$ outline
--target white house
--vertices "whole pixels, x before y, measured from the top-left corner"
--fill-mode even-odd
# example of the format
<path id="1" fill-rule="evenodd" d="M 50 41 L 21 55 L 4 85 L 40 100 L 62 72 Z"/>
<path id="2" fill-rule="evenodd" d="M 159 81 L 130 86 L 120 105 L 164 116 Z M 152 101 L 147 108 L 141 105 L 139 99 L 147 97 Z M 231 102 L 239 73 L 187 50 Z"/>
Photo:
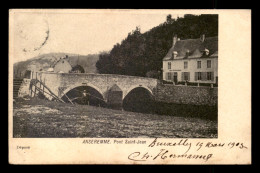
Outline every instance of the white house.
<path id="1" fill-rule="evenodd" d="M 72 66 L 70 64 L 67 60 L 68 59 L 62 58 L 56 62 L 53 68 L 54 70 L 54 72 L 59 73 L 59 72 L 68 73 L 72 70 Z"/>
<path id="2" fill-rule="evenodd" d="M 175 36 L 173 39 L 173 45 L 170 49 L 167 54 L 163 59 L 163 80 L 174 82 L 176 84 L 179 82 L 183 82 L 187 81 L 193 83 L 218 83 L 218 37 L 211 37 L 205 38 L 205 35 L 203 35 L 198 39 L 194 39 L 180 40 Z"/>

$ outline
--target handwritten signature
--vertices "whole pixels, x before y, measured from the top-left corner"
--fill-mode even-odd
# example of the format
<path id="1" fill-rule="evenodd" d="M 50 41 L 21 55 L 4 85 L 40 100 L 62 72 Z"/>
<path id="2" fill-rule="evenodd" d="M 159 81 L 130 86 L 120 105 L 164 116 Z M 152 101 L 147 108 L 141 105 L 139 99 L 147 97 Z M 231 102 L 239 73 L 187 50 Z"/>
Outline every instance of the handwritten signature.
<path id="1" fill-rule="evenodd" d="M 129 160 L 138 161 L 146 161 L 150 159 L 154 160 L 159 159 L 165 160 L 166 159 L 184 158 L 191 159 L 201 159 L 205 161 L 205 162 L 212 158 L 213 154 L 200 155 L 198 154 L 177 154 L 171 153 L 167 150 L 165 149 L 161 149 L 159 153 L 154 156 L 150 155 L 147 151 L 145 154 L 143 154 L 140 152 L 135 152 L 131 153 L 128 157 Z"/>

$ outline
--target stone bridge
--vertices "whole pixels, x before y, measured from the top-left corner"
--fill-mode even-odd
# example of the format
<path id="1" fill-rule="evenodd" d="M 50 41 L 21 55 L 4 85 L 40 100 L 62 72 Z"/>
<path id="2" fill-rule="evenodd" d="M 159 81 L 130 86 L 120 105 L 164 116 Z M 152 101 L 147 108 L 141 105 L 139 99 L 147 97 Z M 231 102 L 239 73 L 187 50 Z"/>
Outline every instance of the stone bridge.
<path id="1" fill-rule="evenodd" d="M 111 88 L 116 84 L 122 91 L 122 101 L 126 96 L 126 95 L 134 89 L 139 87 L 143 88 L 149 92 L 153 96 L 155 95 L 155 91 L 159 80 L 151 78 L 132 76 L 121 75 L 107 74 L 99 74 L 77 73 L 64 73 L 42 72 L 31 72 L 31 79 L 37 79 L 43 82 L 47 87 L 51 89 L 54 94 L 60 98 L 61 98 L 67 93 L 73 89 L 82 86 L 87 86 L 92 88 L 99 92 L 102 96 L 105 102 L 109 101 L 108 100 L 108 93 Z"/>
<path id="2" fill-rule="evenodd" d="M 31 74 L 24 79 L 22 84 L 19 90 L 18 96 L 21 97 L 28 95 L 32 95 L 32 89 L 30 90 L 30 85 L 31 79 L 37 79 L 41 81 L 60 99 L 64 99 L 64 95 L 68 93 L 75 88 L 84 86 L 88 87 L 92 89 L 98 93 L 102 99 L 106 104 L 110 104 L 110 101 L 117 100 L 110 97 L 111 95 L 110 89 L 116 85 L 116 88 L 120 90 L 120 96 L 116 98 L 120 104 L 125 100 L 127 100 L 126 97 L 130 92 L 137 94 L 137 98 L 139 95 L 135 92 L 131 92 L 132 91 L 137 88 L 141 90 L 144 94 L 148 94 L 153 99 L 158 102 L 174 103 L 181 104 L 203 105 L 216 106 L 218 102 L 218 87 L 192 86 L 176 85 L 162 84 L 162 82 L 156 79 L 143 77 L 121 75 L 107 74 L 68 73 L 37 72 L 31 72 Z M 48 98 L 52 98 L 48 95 L 44 95 Z M 143 99 L 141 94 L 140 97 Z M 39 87 L 43 87 L 37 85 Z"/>

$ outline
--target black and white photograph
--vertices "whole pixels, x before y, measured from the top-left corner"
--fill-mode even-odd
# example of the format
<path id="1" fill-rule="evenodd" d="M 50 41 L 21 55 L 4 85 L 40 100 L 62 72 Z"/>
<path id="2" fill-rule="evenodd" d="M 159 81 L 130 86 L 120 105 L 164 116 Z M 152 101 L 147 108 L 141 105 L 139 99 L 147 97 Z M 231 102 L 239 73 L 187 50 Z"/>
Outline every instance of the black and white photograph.
<path id="1" fill-rule="evenodd" d="M 185 147 L 190 146 L 181 157 L 196 159 L 206 162 L 217 157 L 210 152 L 206 155 L 190 156 L 186 154 L 192 150 L 198 152 L 201 148 L 221 147 L 238 148 L 246 150 L 250 147 L 246 144 L 238 141 L 218 142 L 224 137 L 220 134 L 229 132 L 226 128 L 230 127 L 230 134 L 240 121 L 231 121 L 234 117 L 241 118 L 239 114 L 230 113 L 239 105 L 236 101 L 247 101 L 246 97 L 234 94 L 230 90 L 237 92 L 239 87 L 232 85 L 233 78 L 226 80 L 224 72 L 237 77 L 230 66 L 238 62 L 235 57 L 230 57 L 233 48 L 225 47 L 225 39 L 229 41 L 232 35 L 228 34 L 236 24 L 231 22 L 227 26 L 223 17 L 222 27 L 231 28 L 226 31 L 220 28 L 220 13 L 216 11 L 201 11 L 155 10 L 62 10 L 49 9 L 11 10 L 9 42 L 9 81 L 11 85 L 9 92 L 11 103 L 9 120 L 11 125 L 10 138 L 15 141 L 46 139 L 64 140 L 76 139 L 87 145 L 102 143 L 113 145 L 127 144 L 152 147 L 166 145 L 171 147 L 172 143 L 160 143 L 162 139 L 167 141 L 172 140 L 177 141 L 173 145 Z M 128 160 L 135 161 L 143 161 L 151 157 L 154 160 L 169 153 L 169 158 L 174 156 L 163 148 L 156 157 L 147 154 L 141 155 L 138 150 L 127 156 Z M 241 39 L 248 32 L 244 32 L 233 44 L 234 48 L 239 46 Z M 31 145 L 25 145 L 17 144 L 16 149 L 30 149 Z M 231 104 L 220 104 L 219 97 Z M 230 102 L 228 94 L 233 94 L 234 102 Z M 246 49 L 240 52 L 244 56 Z M 220 63 L 225 60 L 230 63 Z M 244 66 L 238 66 L 242 71 Z M 219 86 L 222 90 L 219 96 Z M 240 139 L 234 136 L 233 140 Z M 222 117 L 228 118 L 226 122 Z M 244 87 L 244 92 L 249 91 Z M 242 130 L 243 124 L 239 123 Z M 221 67 L 222 73 L 218 72 Z"/>
<path id="2" fill-rule="evenodd" d="M 13 90 L 14 108 L 13 137 L 19 138 L 38 137 L 58 138 L 67 137 L 104 137 L 127 138 L 217 138 L 218 69 L 218 14 L 187 14 L 149 15 L 143 14 L 135 15 L 131 14 L 126 16 L 94 14 L 39 14 L 35 15 L 25 14 L 16 18 L 15 23 L 15 41 L 19 42 L 19 55 L 14 59 L 13 76 Z M 54 21 L 62 18 L 58 22 Z"/>

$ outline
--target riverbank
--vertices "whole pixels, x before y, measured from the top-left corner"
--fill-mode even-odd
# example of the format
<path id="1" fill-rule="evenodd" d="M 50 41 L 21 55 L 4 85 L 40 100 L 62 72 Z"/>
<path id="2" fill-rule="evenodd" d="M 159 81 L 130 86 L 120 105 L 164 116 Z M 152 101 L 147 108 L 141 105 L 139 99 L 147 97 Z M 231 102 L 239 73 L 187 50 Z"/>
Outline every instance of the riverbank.
<path id="1" fill-rule="evenodd" d="M 61 103 L 38 99 L 34 99 L 24 100 L 19 98 L 14 104 L 14 113 L 13 117 L 14 133 L 14 137 L 29 137 L 45 138 L 88 137 L 93 138 L 91 137 L 132 138 L 156 138 L 154 137 L 163 138 L 217 138 L 217 121 L 198 118 L 151 114 L 148 114 L 115 110 L 99 107 L 84 105 L 72 105 L 68 103 Z"/>

